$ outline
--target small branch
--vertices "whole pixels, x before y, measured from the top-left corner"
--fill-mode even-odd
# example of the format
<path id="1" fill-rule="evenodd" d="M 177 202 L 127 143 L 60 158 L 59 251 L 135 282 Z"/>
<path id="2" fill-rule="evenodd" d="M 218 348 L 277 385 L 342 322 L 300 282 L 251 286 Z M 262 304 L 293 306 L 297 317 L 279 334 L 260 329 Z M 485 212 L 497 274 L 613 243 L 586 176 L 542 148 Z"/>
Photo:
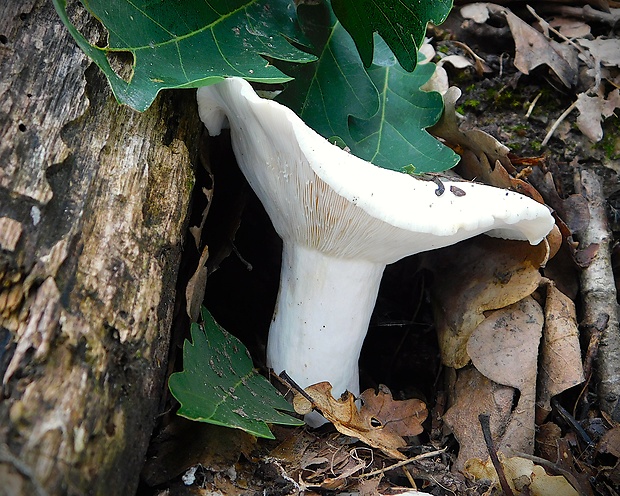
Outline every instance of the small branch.
<path id="1" fill-rule="evenodd" d="M 620 421 L 620 340 L 619 307 L 617 301 L 617 292 L 611 262 L 611 245 L 613 237 L 609 229 L 603 187 L 603 179 L 594 171 L 585 167 L 578 171 L 575 181 L 575 189 L 587 199 L 590 216 L 589 226 L 577 237 L 583 248 L 595 243 L 599 245 L 590 262 L 580 273 L 580 289 L 583 305 L 582 328 L 595 328 L 601 316 L 606 315 L 610 317 L 601 330 L 600 341 L 596 363 L 597 392 L 601 410 L 611 416 L 613 420 Z"/>
<path id="2" fill-rule="evenodd" d="M 548 132 L 541 144 L 541 146 L 545 146 L 553 135 L 556 129 L 567 116 L 573 111 L 577 104 L 578 100 L 575 100 L 560 116 L 554 123 Z"/>
<path id="3" fill-rule="evenodd" d="M 591 445 L 593 443 L 591 438 L 589 436 L 573 416 L 554 398 L 552 401 L 552 406 L 557 410 L 559 414 L 579 435 L 587 445 Z"/>
<path id="4" fill-rule="evenodd" d="M 525 116 L 526 119 L 529 119 L 536 105 L 536 104 L 542 95 L 542 91 L 538 93 L 529 106 Z"/>
<path id="5" fill-rule="evenodd" d="M 515 496 L 508 482 L 502 465 L 499 459 L 492 437 L 490 427 L 490 414 L 480 414 L 478 417 L 481 427 L 486 445 L 492 462 L 497 474 L 502 490 L 506 496 Z"/>
<path id="6" fill-rule="evenodd" d="M 411 458 L 396 463 L 387 467 L 380 469 L 358 476 L 358 478 L 366 478 L 381 474 L 399 468 L 416 461 L 428 458 L 439 455 L 445 452 L 447 448 L 443 448 L 443 449 L 421 454 Z"/>
<path id="7" fill-rule="evenodd" d="M 279 376 L 274 373 L 273 376 L 279 380 L 286 386 L 290 389 L 293 390 L 302 396 L 308 401 L 310 402 L 313 408 L 318 410 L 316 407 L 315 402 L 310 395 L 289 376 L 286 371 L 282 371 Z"/>

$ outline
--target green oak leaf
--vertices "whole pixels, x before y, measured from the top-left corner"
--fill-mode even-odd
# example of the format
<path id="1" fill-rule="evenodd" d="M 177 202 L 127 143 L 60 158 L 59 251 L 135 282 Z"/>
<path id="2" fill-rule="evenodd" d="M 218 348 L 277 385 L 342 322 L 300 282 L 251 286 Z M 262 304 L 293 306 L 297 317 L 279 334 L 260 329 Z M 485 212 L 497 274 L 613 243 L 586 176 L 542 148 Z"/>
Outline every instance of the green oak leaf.
<path id="1" fill-rule="evenodd" d="M 215 83 L 229 76 L 238 76 L 254 82 L 281 83 L 290 79 L 261 56 L 301 63 L 313 60 L 313 56 L 297 49 L 288 40 L 299 38 L 300 32 L 297 24 L 293 0 L 182 0 L 81 0 L 88 11 L 102 23 L 109 33 L 108 46 L 103 48 L 92 44 L 73 26 L 67 13 L 66 0 L 53 0 L 58 13 L 80 47 L 104 72 L 118 101 L 141 111 L 149 107 L 159 91 L 165 88 L 193 88 Z M 107 56 L 111 52 L 130 52 L 133 58 L 133 70 L 129 82 L 117 75 L 111 66 Z"/>
<path id="2" fill-rule="evenodd" d="M 419 63 L 413 72 L 406 72 L 398 63 L 387 45 L 377 36 L 374 61 L 368 72 L 379 91 L 380 99 L 380 110 L 370 119 L 349 118 L 349 127 L 351 138 L 347 144 L 353 154 L 382 167 L 401 171 L 414 169 L 415 173 L 440 172 L 453 167 L 458 161 L 459 156 L 424 130 L 439 121 L 443 110 L 443 99 L 438 92 L 424 92 L 419 88 L 430 79 L 435 69 L 435 65 L 431 63 Z"/>
<path id="3" fill-rule="evenodd" d="M 413 70 L 417 62 L 417 50 L 423 41 L 428 21 L 439 25 L 445 20 L 452 7 L 452 0 L 332 0 L 332 7 L 339 20 L 354 40 L 362 60 L 365 66 L 370 66 L 373 59 L 373 34 L 377 31 L 394 53 L 402 67 L 409 71 Z"/>
<path id="4" fill-rule="evenodd" d="M 183 358 L 184 370 L 171 375 L 169 382 L 170 391 L 181 405 L 178 414 L 189 419 L 242 430 L 259 437 L 274 439 L 273 435 L 269 429 L 267 423 L 298 426 L 304 422 L 281 412 L 294 412 L 293 408 L 264 377 L 258 374 L 253 368 L 252 361 L 244 345 L 236 338 L 228 333 L 217 324 L 209 312 L 203 307 L 201 311 L 203 321 L 202 325 L 191 324 L 191 342 L 185 341 L 183 349 Z"/>
<path id="5" fill-rule="evenodd" d="M 277 101 L 294 110 L 304 121 L 307 125 L 326 138 L 341 137 L 346 143 L 348 135 L 348 119 L 351 114 L 361 118 L 369 118 L 377 112 L 379 103 L 377 90 L 362 65 L 352 39 L 335 17 L 326 3 L 315 5 L 300 4 L 298 8 L 298 19 L 304 34 L 311 42 L 312 47 L 307 49 L 317 57 L 315 61 L 303 65 L 275 62 L 278 67 L 296 79 L 287 84 L 283 92 L 277 97 Z"/>

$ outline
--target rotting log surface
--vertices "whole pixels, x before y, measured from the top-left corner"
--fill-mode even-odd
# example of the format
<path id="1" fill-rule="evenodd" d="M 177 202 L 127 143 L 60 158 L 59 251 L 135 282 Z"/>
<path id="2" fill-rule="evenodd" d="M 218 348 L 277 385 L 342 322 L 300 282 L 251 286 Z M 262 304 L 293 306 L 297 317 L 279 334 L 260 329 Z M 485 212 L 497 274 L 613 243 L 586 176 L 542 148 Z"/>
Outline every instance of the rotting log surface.
<path id="1" fill-rule="evenodd" d="M 590 214 L 589 227 L 580 235 L 579 241 L 585 247 L 596 243 L 598 247 L 588 266 L 582 270 L 580 277 L 583 308 L 583 315 L 581 325 L 585 329 L 598 327 L 597 321 L 604 322 L 601 335 L 596 367 L 600 408 L 616 422 L 620 422 L 620 308 L 617 302 L 617 291 L 613 274 L 611 259 L 611 247 L 613 236 L 608 225 L 604 198 L 603 183 L 604 179 L 594 170 L 589 168 L 581 168 L 576 178 L 576 187 L 587 200 Z"/>
<path id="2" fill-rule="evenodd" d="M 11 0 L 0 4 L 0 376 L 3 380 L 0 401 L 0 494 L 134 494 L 146 449 L 159 409 L 164 384 L 176 280 L 191 189 L 200 126 L 192 92 L 170 92 L 160 96 L 147 112 L 140 114 L 115 102 L 101 73 L 78 48 L 47 1 Z M 99 36 L 99 27 L 84 15 L 80 30 L 91 38 Z"/>

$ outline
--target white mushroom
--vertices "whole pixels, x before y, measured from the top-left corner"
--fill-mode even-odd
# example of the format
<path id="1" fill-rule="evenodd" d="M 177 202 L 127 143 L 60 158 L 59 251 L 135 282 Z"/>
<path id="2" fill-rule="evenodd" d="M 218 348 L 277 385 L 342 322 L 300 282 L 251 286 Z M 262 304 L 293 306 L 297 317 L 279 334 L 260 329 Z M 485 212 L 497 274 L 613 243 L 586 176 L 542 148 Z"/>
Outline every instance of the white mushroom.
<path id="1" fill-rule="evenodd" d="M 233 149 L 240 168 L 263 204 L 283 242 L 283 254 L 279 294 L 268 338 L 267 363 L 278 374 L 284 370 L 302 387 L 329 380 L 336 395 L 348 390 L 357 395 L 359 391 L 358 360 L 385 266 L 409 255 L 450 245 L 482 233 L 489 233 L 538 244 L 548 233 L 555 223 L 547 207 L 520 194 L 480 184 L 443 180 L 441 184 L 377 167 L 338 148 L 313 131 L 291 110 L 275 102 L 258 97 L 248 82 L 238 78 L 229 78 L 219 84 L 198 89 L 199 114 L 210 134 L 218 135 L 224 126 L 230 126 Z"/>

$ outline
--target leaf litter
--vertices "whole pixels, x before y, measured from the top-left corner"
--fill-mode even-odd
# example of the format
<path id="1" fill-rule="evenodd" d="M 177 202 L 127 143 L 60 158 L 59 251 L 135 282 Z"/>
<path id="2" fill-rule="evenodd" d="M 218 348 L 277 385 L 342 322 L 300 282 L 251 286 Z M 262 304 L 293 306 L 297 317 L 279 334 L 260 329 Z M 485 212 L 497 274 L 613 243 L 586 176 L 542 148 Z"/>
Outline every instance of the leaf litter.
<path id="1" fill-rule="evenodd" d="M 534 248 L 525 243 L 482 237 L 425 255 L 422 269 L 432 274 L 432 298 L 445 384 L 437 383 L 433 398 L 428 398 L 429 419 L 424 423 L 419 400 L 396 401 L 383 386 L 368 390 L 360 398 L 332 398 L 329 383 L 310 387 L 314 405 L 328 414 L 337 432 L 328 426 L 313 432 L 303 428 L 273 427 L 276 440 L 244 445 L 242 440 L 230 440 L 240 456 L 224 471 L 207 454 L 190 460 L 202 475 L 191 487 L 233 494 L 252 494 L 258 479 L 281 494 L 316 494 L 326 491 L 383 494 L 422 490 L 442 494 L 498 494 L 500 471 L 515 494 L 615 494 L 613 486 L 618 484 L 620 423 L 613 416 L 599 410 L 586 381 L 591 374 L 581 364 L 592 357 L 574 302 L 579 289 L 575 274 L 596 255 L 596 246 L 579 266 L 578 256 L 590 247 L 578 245 L 579 235 L 590 223 L 587 201 L 578 191 L 573 193 L 552 158 L 544 157 L 529 165 L 505 145 L 508 134 L 486 132 L 462 123 L 456 108 L 458 96 L 453 88 L 446 95 L 445 117 L 432 131 L 462 156 L 458 172 L 466 179 L 512 188 L 554 207 L 559 229 L 547 242 Z M 557 16 L 529 30 L 537 22 L 523 20 L 528 14 L 486 4 L 487 13 L 504 16 L 516 48 L 514 64 L 523 74 L 540 74 L 545 65 L 560 85 L 572 86 L 575 76 L 580 89 L 572 103 L 580 112 L 575 124 L 588 139 L 598 138 L 606 128 L 605 118 L 613 119 L 617 101 L 618 66 L 612 44 L 590 24 L 609 22 L 605 16 L 618 16 L 618 8 L 604 12 L 591 7 L 552 6 Z M 499 468 L 491 463 L 479 419 L 480 413 L 490 414 L 490 431 L 500 462 Z M 460 56 L 445 61 L 448 77 L 471 68 L 459 58 L 473 57 L 462 51 Z M 498 70 L 495 60 L 469 43 L 494 72 Z M 525 48 L 534 40 L 539 56 L 535 59 Z M 530 123 L 545 122 L 534 110 Z M 574 139 L 574 132 L 567 132 L 557 141 Z M 469 17 L 481 25 L 483 16 Z M 428 452 L 433 457 L 415 459 Z M 203 441 L 208 445 L 219 436 Z M 576 71 L 575 59 L 582 69 Z"/>

